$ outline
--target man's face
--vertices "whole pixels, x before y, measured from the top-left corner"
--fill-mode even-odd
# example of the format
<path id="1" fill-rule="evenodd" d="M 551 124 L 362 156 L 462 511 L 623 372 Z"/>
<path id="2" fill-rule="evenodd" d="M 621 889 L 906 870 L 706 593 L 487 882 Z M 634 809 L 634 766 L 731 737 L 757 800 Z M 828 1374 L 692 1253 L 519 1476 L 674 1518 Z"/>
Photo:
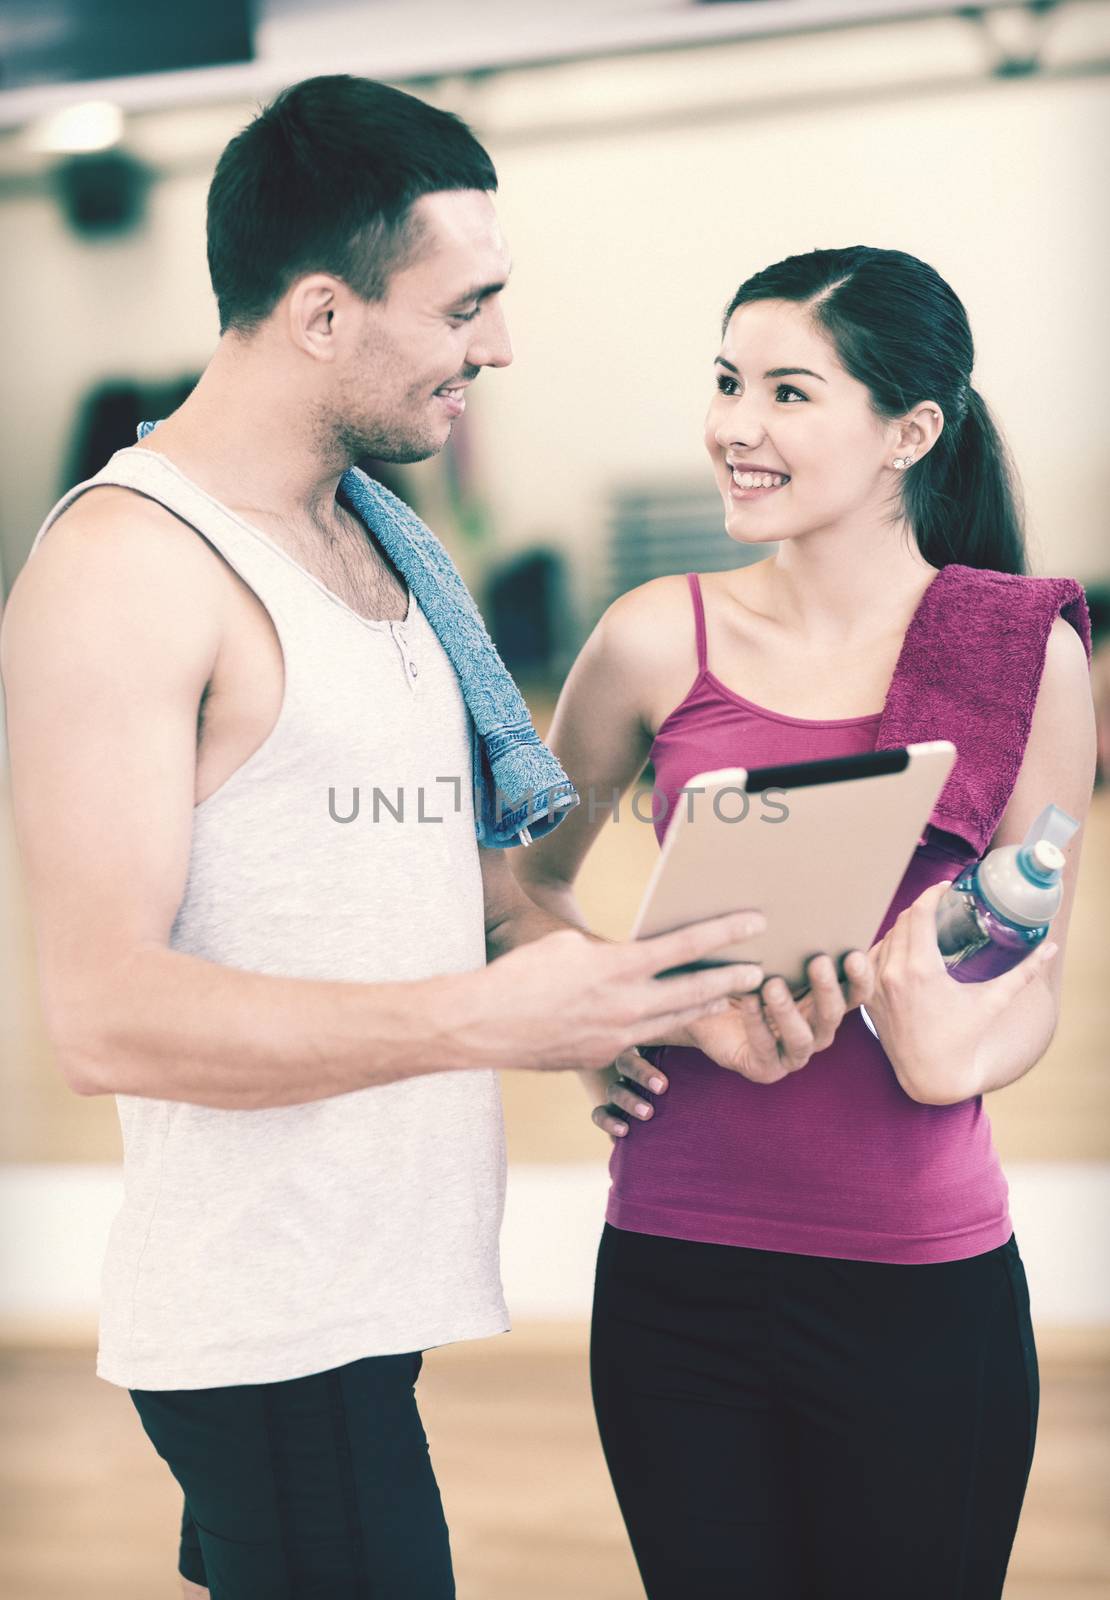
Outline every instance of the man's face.
<path id="1" fill-rule="evenodd" d="M 511 266 L 489 194 L 478 190 L 436 192 L 415 201 L 411 215 L 418 231 L 413 258 L 393 272 L 384 301 L 355 303 L 362 321 L 338 365 L 329 421 L 349 460 L 367 456 L 386 461 L 409 462 L 427 459 L 445 446 L 454 421 L 465 410 L 465 390 L 482 368 L 506 366 L 513 357 L 499 297 Z"/>

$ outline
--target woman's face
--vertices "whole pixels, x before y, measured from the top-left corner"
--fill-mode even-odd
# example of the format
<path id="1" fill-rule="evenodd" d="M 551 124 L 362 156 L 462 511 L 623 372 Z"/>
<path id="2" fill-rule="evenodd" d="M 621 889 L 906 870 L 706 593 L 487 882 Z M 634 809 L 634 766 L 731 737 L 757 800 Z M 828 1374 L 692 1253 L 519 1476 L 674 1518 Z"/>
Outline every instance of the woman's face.
<path id="1" fill-rule="evenodd" d="M 897 430 L 880 420 L 870 408 L 867 389 L 842 368 L 831 341 L 813 325 L 804 306 L 782 301 L 761 301 L 738 307 L 729 321 L 715 366 L 715 391 L 706 420 L 706 441 L 725 508 L 726 531 L 738 543 L 775 542 L 834 527 L 852 525 L 884 513 L 899 473 L 891 467 Z"/>

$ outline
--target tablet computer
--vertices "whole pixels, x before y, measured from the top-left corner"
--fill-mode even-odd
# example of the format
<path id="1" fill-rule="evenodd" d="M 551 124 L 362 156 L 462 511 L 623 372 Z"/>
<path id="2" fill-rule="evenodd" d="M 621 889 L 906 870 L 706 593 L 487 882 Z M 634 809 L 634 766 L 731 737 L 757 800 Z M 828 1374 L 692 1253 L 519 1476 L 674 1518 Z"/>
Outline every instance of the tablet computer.
<path id="1" fill-rule="evenodd" d="M 641 939 L 721 914 L 747 909 L 762 911 L 768 925 L 763 933 L 721 950 L 697 966 L 750 960 L 762 966 L 766 976 L 782 976 L 796 997 L 809 988 L 805 965 L 814 954 L 829 953 L 843 982 L 842 960 L 852 949 L 869 950 L 957 756 L 954 744 L 941 740 L 825 760 L 754 769 L 732 768 L 697 774 L 680 793 L 631 935 Z"/>

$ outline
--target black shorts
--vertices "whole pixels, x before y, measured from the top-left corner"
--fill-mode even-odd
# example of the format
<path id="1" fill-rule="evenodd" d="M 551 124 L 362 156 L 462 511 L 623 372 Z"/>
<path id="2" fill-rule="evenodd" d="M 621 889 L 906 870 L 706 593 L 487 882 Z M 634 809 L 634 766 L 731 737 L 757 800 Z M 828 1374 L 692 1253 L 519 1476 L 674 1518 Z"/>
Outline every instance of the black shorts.
<path id="1" fill-rule="evenodd" d="M 211 1590 L 212 1600 L 364 1600 L 381 1595 L 394 1600 L 452 1600 L 455 1594 L 447 1527 L 413 1391 L 423 1356 L 412 1354 L 365 1358 L 332 1370 L 283 1382 L 192 1390 L 130 1391 L 145 1430 L 186 1496 L 178 1566 L 182 1576 Z"/>

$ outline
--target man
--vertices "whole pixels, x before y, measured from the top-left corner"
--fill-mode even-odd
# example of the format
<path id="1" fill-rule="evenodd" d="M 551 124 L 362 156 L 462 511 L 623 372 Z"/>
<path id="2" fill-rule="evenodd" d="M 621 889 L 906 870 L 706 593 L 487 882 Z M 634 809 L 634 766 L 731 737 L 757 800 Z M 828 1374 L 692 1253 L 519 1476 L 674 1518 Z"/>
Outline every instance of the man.
<path id="1" fill-rule="evenodd" d="M 335 76 L 294 85 L 233 140 L 221 157 L 209 195 L 209 263 L 220 312 L 221 342 L 193 394 L 148 438 L 115 456 L 96 485 L 60 503 L 13 590 L 2 638 L 14 791 L 39 955 L 44 1014 L 60 1066 L 79 1094 L 117 1094 L 125 1144 L 125 1196 L 105 1261 L 98 1373 L 131 1391 L 145 1428 L 185 1492 L 180 1564 L 186 1592 L 239 1600 L 365 1594 L 438 1600 L 454 1593 L 447 1533 L 413 1393 L 423 1349 L 507 1327 L 496 1262 L 505 1164 L 494 1069 L 598 1069 L 641 1040 L 665 1041 L 761 976 L 749 965 L 658 977 L 754 931 L 758 918 L 728 917 L 636 946 L 595 941 L 532 904 L 515 885 L 502 852 L 478 848 L 469 800 L 433 826 L 382 814 L 341 823 L 326 794 L 375 785 L 388 795 L 470 775 L 467 711 L 444 650 L 373 534 L 336 495 L 341 475 L 361 457 L 414 462 L 442 449 L 475 377 L 512 359 L 499 297 L 510 267 L 490 197 L 497 183 L 489 158 L 458 119 L 374 82 Z M 647 1085 L 655 1069 L 625 1057 Z"/>

